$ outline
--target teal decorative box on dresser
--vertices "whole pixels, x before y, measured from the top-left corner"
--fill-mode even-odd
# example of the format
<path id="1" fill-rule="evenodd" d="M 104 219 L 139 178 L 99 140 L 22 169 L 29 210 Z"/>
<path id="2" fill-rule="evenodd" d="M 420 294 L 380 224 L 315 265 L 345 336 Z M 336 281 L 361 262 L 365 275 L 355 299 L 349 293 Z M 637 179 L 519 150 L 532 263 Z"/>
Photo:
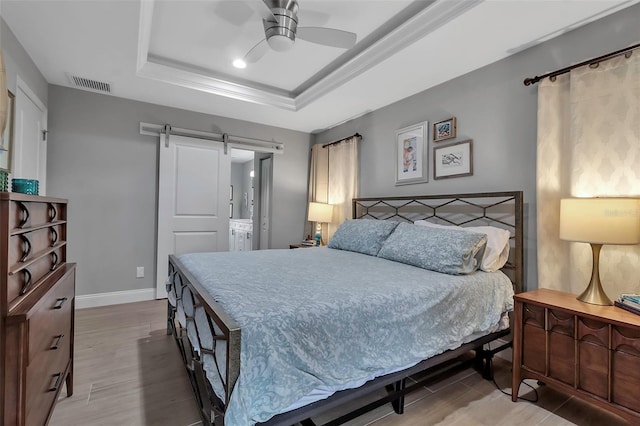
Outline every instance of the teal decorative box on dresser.
<path id="1" fill-rule="evenodd" d="M 27 194 L 32 195 L 38 195 L 39 191 L 39 180 L 14 178 L 12 181 L 12 192 Z"/>
<path id="2" fill-rule="evenodd" d="M 66 262 L 67 212 L 67 200 L 16 193 L 0 192 L 0 337 L 0 358 L 3 362 L 0 371 L 0 402 L 3 406 L 0 424 L 15 426 L 44 425 L 48 422 L 61 389 L 66 382 L 67 395 L 73 394 L 73 353 L 75 286 L 75 264 Z"/>

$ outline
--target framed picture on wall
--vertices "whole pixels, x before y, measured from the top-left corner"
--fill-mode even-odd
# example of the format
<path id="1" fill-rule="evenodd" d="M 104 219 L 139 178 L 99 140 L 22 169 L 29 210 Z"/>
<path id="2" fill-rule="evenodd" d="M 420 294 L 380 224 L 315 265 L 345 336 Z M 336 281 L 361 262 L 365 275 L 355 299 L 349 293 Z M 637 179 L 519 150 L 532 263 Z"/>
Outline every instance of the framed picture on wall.
<path id="1" fill-rule="evenodd" d="M 400 185 L 428 182 L 428 121 L 420 123 L 397 130 L 396 135 L 395 148 L 396 174 L 395 185 Z"/>
<path id="2" fill-rule="evenodd" d="M 469 140 L 435 148 L 433 151 L 434 171 L 434 179 L 441 179 L 473 175 L 472 140 Z"/>
<path id="3" fill-rule="evenodd" d="M 456 137 L 457 129 L 456 119 L 457 118 L 453 117 L 446 120 L 434 123 L 433 128 L 433 141 L 436 142 L 449 139 Z"/>

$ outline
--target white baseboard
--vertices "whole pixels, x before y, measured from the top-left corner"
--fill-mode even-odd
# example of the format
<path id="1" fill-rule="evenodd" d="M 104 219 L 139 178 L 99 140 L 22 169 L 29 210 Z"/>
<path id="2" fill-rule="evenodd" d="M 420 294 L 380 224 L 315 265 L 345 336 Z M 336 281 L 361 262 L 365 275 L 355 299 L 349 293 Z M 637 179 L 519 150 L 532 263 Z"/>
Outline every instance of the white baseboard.
<path id="1" fill-rule="evenodd" d="M 155 299 L 156 288 L 148 288 L 139 290 L 119 291 L 106 293 L 102 293 L 86 295 L 79 295 L 74 299 L 76 300 L 75 305 L 76 309 L 87 308 L 111 305 L 135 302 L 153 300 Z"/>

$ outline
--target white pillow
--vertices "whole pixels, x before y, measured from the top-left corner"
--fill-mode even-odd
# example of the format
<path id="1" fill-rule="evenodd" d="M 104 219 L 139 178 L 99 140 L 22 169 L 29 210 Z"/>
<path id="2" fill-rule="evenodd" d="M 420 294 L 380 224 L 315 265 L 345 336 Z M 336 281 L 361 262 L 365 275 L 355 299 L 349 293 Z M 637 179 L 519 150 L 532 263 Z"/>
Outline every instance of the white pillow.
<path id="1" fill-rule="evenodd" d="M 491 226 L 463 227 L 452 225 L 442 225 L 423 220 L 414 221 L 414 224 L 420 226 L 427 226 L 441 228 L 447 228 L 454 227 L 466 231 L 487 234 L 487 242 L 480 268 L 482 270 L 486 272 L 494 272 L 502 268 L 508 260 L 510 246 L 509 241 L 511 233 L 507 230 Z"/>

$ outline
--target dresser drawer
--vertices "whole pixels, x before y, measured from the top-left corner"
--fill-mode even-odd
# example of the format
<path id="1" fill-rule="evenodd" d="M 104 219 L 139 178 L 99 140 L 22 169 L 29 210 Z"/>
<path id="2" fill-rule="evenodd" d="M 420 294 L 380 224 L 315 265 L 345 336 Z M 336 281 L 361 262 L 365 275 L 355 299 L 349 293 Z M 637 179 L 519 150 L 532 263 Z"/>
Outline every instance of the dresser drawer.
<path id="1" fill-rule="evenodd" d="M 71 337 L 71 328 L 72 308 L 74 296 L 74 274 L 70 274 L 59 282 L 44 296 L 39 308 L 29 320 L 29 332 L 28 343 L 29 347 L 28 360 L 28 366 L 43 353 L 61 351 L 62 347 L 70 345 Z"/>
<path id="2" fill-rule="evenodd" d="M 63 386 L 64 380 L 64 373 L 70 361 L 70 340 L 67 339 L 64 345 L 61 345 L 58 350 L 43 352 L 36 357 L 27 368 L 26 373 L 26 420 L 25 425 L 44 425 L 45 421 L 59 389 Z"/>
<path id="3" fill-rule="evenodd" d="M 65 247 L 60 247 L 53 251 L 56 253 L 40 257 L 36 260 L 29 264 L 29 266 L 7 277 L 7 299 L 10 305 L 18 303 L 18 299 L 26 297 L 30 291 L 35 290 L 45 277 L 51 274 L 52 270 L 60 267 L 65 256 L 64 251 Z M 17 264 L 10 267 L 13 268 L 21 265 Z"/>

